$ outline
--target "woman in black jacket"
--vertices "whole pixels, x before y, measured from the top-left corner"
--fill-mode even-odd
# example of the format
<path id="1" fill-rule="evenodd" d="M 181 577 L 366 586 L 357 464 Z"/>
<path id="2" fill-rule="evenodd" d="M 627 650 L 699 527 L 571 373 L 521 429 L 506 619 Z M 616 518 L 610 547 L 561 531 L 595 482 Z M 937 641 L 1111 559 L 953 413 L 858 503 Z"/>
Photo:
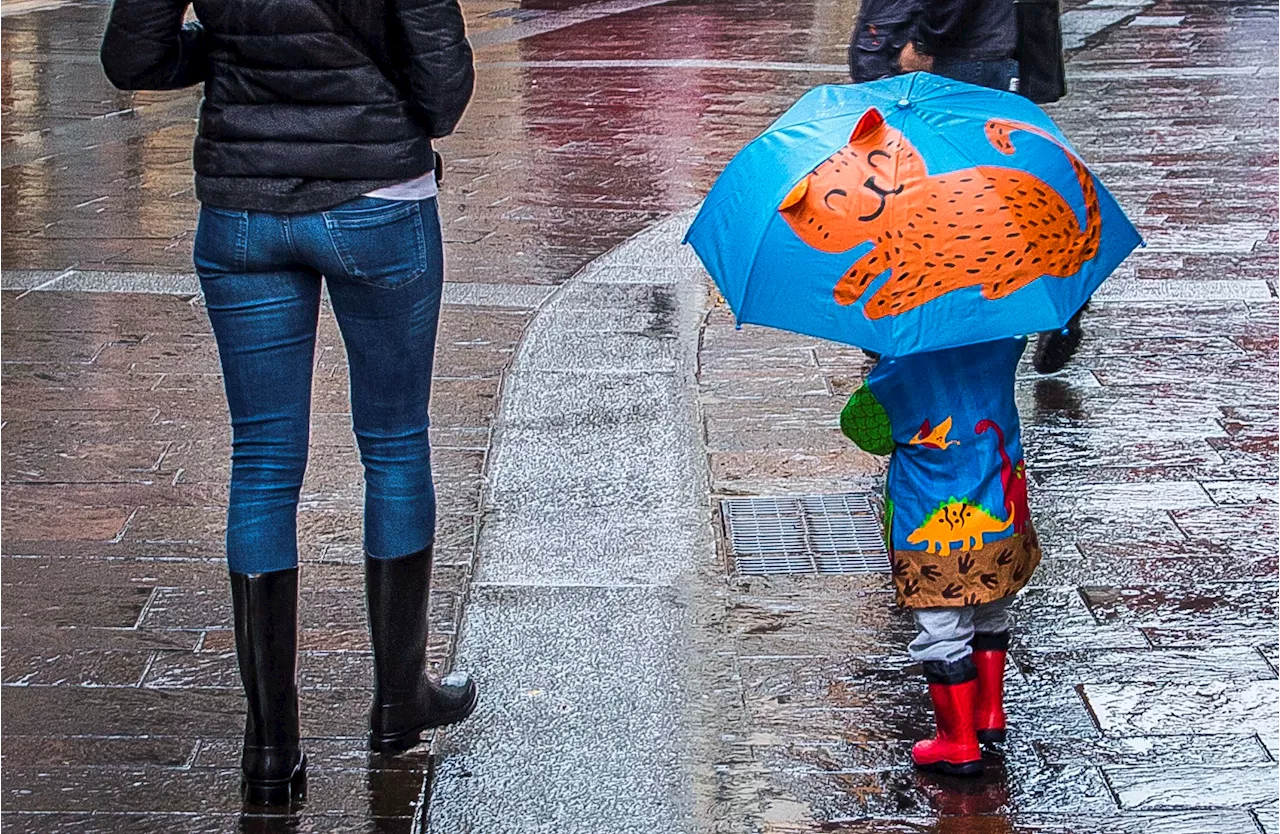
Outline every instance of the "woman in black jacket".
<path id="1" fill-rule="evenodd" d="M 476 707 L 477 688 L 466 674 L 454 673 L 438 684 L 426 676 L 427 605 L 435 522 L 427 411 L 443 277 L 442 249 L 432 140 L 452 132 L 474 89 L 472 55 L 456 0 L 194 0 L 199 22 L 182 23 L 190 0 L 115 0 L 100 56 L 109 80 L 122 89 L 173 89 L 204 83 L 194 158 L 200 215 L 193 254 L 219 350 L 233 431 L 232 475 L 226 540 L 238 661 L 248 703 L 242 762 L 242 794 L 252 804 L 285 804 L 305 792 L 306 759 L 300 744 L 296 674 L 298 584 L 296 514 L 308 450 L 312 369 L 322 275 L 347 348 L 353 422 L 365 474 L 365 571 L 375 675 L 369 744 L 376 752 L 396 753 L 419 743 L 422 731 L 460 721 Z"/>

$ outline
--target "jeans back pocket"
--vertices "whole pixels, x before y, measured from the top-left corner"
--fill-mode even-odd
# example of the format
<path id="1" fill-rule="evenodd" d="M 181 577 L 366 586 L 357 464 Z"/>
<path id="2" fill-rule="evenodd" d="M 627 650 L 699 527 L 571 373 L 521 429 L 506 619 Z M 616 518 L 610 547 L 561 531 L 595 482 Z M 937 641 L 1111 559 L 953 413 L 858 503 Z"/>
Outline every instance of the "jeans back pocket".
<path id="1" fill-rule="evenodd" d="M 249 216 L 247 211 L 231 210 L 202 205 L 199 214 L 193 249 L 193 259 L 198 276 L 208 279 L 223 274 L 240 274 L 246 272 L 249 229 Z"/>
<path id="2" fill-rule="evenodd" d="M 348 279 L 383 288 L 394 288 L 406 285 L 424 274 L 429 267 L 428 246 L 420 202 L 383 200 L 375 198 L 362 198 L 335 209 L 323 213 L 326 229 Z"/>

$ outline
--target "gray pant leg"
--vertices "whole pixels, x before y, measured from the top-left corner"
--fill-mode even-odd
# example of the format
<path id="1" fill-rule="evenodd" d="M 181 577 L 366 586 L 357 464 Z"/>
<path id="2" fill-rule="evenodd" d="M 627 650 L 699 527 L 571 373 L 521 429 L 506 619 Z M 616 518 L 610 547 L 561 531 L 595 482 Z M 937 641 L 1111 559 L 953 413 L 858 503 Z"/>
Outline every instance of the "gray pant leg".
<path id="1" fill-rule="evenodd" d="M 1002 634 L 1008 632 L 1011 624 L 1011 618 L 1009 610 L 1016 597 L 1011 596 L 974 607 L 972 619 L 973 631 L 982 634 Z"/>
<path id="2" fill-rule="evenodd" d="M 921 633 L 909 645 L 910 656 L 915 661 L 935 661 L 954 663 L 970 656 L 972 652 L 970 641 L 974 633 L 974 606 L 915 609 L 913 613 Z"/>

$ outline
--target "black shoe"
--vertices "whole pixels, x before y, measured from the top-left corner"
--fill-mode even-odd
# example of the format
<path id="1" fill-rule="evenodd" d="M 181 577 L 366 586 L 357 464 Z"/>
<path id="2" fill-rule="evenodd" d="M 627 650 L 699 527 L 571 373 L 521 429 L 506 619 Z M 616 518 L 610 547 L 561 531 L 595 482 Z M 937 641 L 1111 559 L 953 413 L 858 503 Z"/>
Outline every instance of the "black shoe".
<path id="1" fill-rule="evenodd" d="M 296 674 L 297 656 L 297 613 L 298 569 L 269 572 L 264 574 L 230 574 L 237 658 L 247 701 L 247 710 L 241 766 L 241 795 L 248 805 L 286 805 L 306 798 L 306 759 L 301 748 Z"/>
<path id="2" fill-rule="evenodd" d="M 419 744 L 424 731 L 462 721 L 474 711 L 478 700 L 477 686 L 465 673 L 457 672 L 448 675 L 438 684 L 425 675 L 428 628 L 428 605 L 432 550 L 427 548 L 410 555 L 393 559 L 376 559 L 366 555 L 366 589 L 375 672 L 374 696 L 370 719 L 370 747 L 375 752 L 389 755 L 405 751 Z"/>
<path id="3" fill-rule="evenodd" d="M 1082 309 L 1073 316 L 1066 326 L 1059 330 L 1040 334 L 1033 359 L 1033 365 L 1036 371 L 1042 374 L 1053 374 L 1062 370 L 1074 355 L 1083 337 L 1081 323 Z"/>

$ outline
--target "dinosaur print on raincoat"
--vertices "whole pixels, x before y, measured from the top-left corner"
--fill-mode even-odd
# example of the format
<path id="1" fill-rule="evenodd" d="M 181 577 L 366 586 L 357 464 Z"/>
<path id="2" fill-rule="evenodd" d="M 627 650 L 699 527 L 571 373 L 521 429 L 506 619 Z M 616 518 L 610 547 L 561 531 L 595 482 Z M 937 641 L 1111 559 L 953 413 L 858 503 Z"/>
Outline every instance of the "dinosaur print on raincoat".
<path id="1" fill-rule="evenodd" d="M 998 424 L 991 420 L 983 420 L 976 425 L 974 433 L 981 434 L 990 429 L 994 432 L 998 441 L 998 451 L 1002 462 L 1001 473 L 1005 509 L 1010 518 L 1016 519 L 1012 528 L 1016 534 L 1024 533 L 1030 516 L 1027 490 L 1025 461 L 1021 460 L 1014 464 L 1007 452 L 1004 433 Z"/>
<path id="2" fill-rule="evenodd" d="M 1002 522 L 991 514 L 986 508 L 968 501 L 953 498 L 941 504 L 918 528 L 907 536 L 908 544 L 926 544 L 925 550 L 939 554 L 951 554 L 953 543 L 959 542 L 961 551 L 968 551 L 984 547 L 984 535 L 1006 532 L 1014 524 L 1014 516 Z"/>
<path id="3" fill-rule="evenodd" d="M 947 439 L 953 424 L 952 417 L 948 416 L 942 423 L 935 427 L 926 419 L 915 436 L 909 441 L 909 445 L 918 445 L 937 450 L 945 450 L 950 447 L 960 445 L 960 441 Z"/>

